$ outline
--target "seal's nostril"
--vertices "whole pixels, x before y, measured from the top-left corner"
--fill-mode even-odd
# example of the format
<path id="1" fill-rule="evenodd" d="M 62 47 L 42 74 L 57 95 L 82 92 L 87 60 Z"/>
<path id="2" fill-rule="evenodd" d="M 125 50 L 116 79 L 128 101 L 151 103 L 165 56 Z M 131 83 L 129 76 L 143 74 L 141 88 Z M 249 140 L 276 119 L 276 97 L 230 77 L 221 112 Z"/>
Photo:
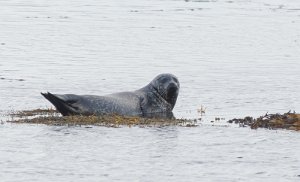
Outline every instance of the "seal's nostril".
<path id="1" fill-rule="evenodd" d="M 177 89 L 178 88 L 176 84 L 177 83 L 173 83 L 173 82 L 169 84 L 167 88 L 167 90 L 172 89 L 172 88 Z"/>

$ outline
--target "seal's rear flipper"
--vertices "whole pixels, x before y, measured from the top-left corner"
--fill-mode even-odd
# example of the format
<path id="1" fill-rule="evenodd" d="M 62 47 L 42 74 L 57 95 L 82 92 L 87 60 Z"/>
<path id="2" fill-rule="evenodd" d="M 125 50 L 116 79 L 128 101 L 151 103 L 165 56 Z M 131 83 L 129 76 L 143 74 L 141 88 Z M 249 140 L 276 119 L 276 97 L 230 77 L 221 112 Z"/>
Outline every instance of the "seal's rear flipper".
<path id="1" fill-rule="evenodd" d="M 60 98 L 57 96 L 48 92 L 46 93 L 41 93 L 41 95 L 42 95 L 53 104 L 56 108 L 63 116 L 79 114 L 79 113 L 76 112 L 77 108 L 71 105 L 75 102 L 73 101 L 69 102 Z"/>

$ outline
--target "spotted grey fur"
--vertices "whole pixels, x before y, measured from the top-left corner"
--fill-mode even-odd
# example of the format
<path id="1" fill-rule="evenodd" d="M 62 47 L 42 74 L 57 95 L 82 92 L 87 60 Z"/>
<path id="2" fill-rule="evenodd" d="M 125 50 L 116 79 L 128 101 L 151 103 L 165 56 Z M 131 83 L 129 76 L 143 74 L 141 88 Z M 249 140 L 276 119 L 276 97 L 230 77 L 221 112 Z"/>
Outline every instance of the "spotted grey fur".
<path id="1" fill-rule="evenodd" d="M 115 93 L 103 96 L 89 95 L 83 95 L 65 94 L 63 95 L 47 93 L 40 93 L 52 103 L 61 114 L 65 116 L 70 115 L 93 115 L 116 114 L 131 116 L 152 117 L 173 117 L 172 111 L 175 105 L 179 91 L 180 85 L 178 79 L 173 74 L 160 74 L 152 80 L 149 84 L 142 88 L 132 92 L 123 92 Z"/>

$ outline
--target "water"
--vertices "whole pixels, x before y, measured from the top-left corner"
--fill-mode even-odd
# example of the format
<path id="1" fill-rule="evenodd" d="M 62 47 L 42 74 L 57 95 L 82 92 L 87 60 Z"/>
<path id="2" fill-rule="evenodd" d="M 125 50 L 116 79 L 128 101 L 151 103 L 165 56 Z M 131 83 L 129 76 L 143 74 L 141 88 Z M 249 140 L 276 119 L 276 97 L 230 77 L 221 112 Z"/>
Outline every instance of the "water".
<path id="1" fill-rule="evenodd" d="M 174 113 L 177 118 L 192 118 L 199 117 L 197 110 L 201 105 L 206 108 L 205 123 L 195 128 L 172 127 L 160 128 L 116 128 L 95 127 L 91 128 L 79 127 L 57 127 L 38 125 L 17 125 L 4 122 L 0 127 L 0 181 L 110 181 L 114 180 L 129 181 L 298 181 L 300 173 L 299 141 L 300 133 L 287 131 L 252 130 L 245 128 L 214 126 L 206 124 L 215 117 L 223 117 L 227 119 L 246 115 L 257 116 L 267 113 L 285 112 L 289 110 L 300 110 L 299 98 L 300 82 L 300 2 L 291 0 L 181 1 L 170 0 L 82 1 L 0 1 L 0 113 L 4 121 L 6 114 L 12 110 L 43 108 L 52 106 L 39 93 L 44 90 L 59 93 L 92 94 L 101 95 L 119 91 L 135 90 L 145 85 L 160 73 L 167 72 L 175 74 L 181 83 L 181 88 Z"/>
<path id="2" fill-rule="evenodd" d="M 300 134 L 295 132 L 267 131 L 263 130 L 253 131 L 249 129 L 216 127 L 180 128 L 173 127 L 169 128 L 104 128 L 56 127 L 29 125 L 5 125 L 0 128 L 0 142 L 6 146 L 1 148 L 1 181 L 113 181 L 217 181 L 299 181 L 299 157 L 298 152 L 300 148 L 299 144 Z"/>

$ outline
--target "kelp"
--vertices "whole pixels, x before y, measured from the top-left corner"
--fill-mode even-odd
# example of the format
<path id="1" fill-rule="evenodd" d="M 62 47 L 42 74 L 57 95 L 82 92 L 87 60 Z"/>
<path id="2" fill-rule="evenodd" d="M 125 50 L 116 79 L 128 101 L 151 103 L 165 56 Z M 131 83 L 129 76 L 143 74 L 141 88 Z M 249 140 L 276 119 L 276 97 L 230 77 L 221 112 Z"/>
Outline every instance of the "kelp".
<path id="1" fill-rule="evenodd" d="M 234 123 L 239 124 L 242 126 L 250 126 L 252 130 L 253 129 L 263 128 L 274 129 L 284 129 L 300 131 L 300 114 L 288 112 L 287 113 L 281 114 L 278 113 L 274 114 L 270 114 L 266 113 L 266 114 L 257 118 L 255 118 L 248 116 L 242 119 L 238 119 L 234 118 L 226 122 L 230 123 Z"/>
<path id="2" fill-rule="evenodd" d="M 151 118 L 147 118 L 131 116 L 125 116 L 113 114 L 109 115 L 99 115 L 84 116 L 80 115 L 68 116 L 63 116 L 54 109 L 36 109 L 34 110 L 19 111 L 10 114 L 11 118 L 6 122 L 15 123 L 44 124 L 49 125 L 92 125 L 100 126 L 113 127 L 130 126 L 128 127 L 137 126 L 141 127 L 156 126 L 160 127 L 163 126 L 178 126 L 193 127 L 198 126 L 197 119 L 183 119 Z M 252 129 L 264 128 L 273 129 L 284 129 L 300 131 L 300 114 L 293 112 L 288 112 L 283 114 L 275 113 L 277 114 L 271 114 L 267 113 L 264 115 L 257 118 L 249 116 L 242 118 L 235 118 L 226 122 L 230 123 L 238 124 L 243 127 L 249 127 Z"/>
<path id="3" fill-rule="evenodd" d="M 37 109 L 35 110 L 29 110 L 16 112 L 11 114 L 11 119 L 6 122 L 15 123 L 24 123 L 35 124 L 58 125 L 77 125 L 75 126 L 82 125 L 93 125 L 111 127 L 130 126 L 139 126 L 143 127 L 150 126 L 181 126 L 190 127 L 197 126 L 197 123 L 195 121 L 183 119 L 177 119 L 155 118 L 146 118 L 131 116 L 123 116 L 114 114 L 108 115 L 99 115 L 84 116 L 80 115 L 68 116 L 61 116 L 56 110 L 50 109 Z"/>

